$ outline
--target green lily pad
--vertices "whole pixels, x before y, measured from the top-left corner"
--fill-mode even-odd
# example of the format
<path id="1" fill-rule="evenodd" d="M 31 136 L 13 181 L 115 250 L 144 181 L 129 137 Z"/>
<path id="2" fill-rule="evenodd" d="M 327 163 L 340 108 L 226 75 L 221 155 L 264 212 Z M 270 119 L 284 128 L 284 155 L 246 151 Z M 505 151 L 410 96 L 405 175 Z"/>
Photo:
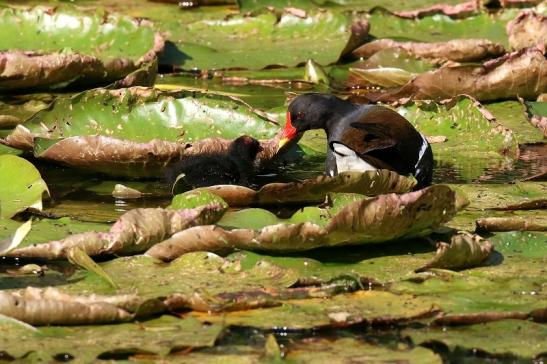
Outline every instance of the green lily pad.
<path id="1" fill-rule="evenodd" d="M 462 178 L 469 180 L 476 179 L 484 173 L 485 169 L 504 165 L 508 154 L 516 156 L 517 142 L 511 130 L 503 128 L 499 123 L 486 117 L 482 110 L 482 106 L 468 98 L 461 98 L 454 100 L 451 104 L 442 106 L 431 102 L 416 103 L 398 108 L 398 112 L 409 120 L 420 131 L 426 135 L 441 135 L 447 138 L 446 142 L 432 145 L 435 160 L 442 164 L 447 163 L 454 165 Z"/>
<path id="2" fill-rule="evenodd" d="M 28 328 L 21 325 L 17 326 L 8 319 L 0 319 L 0 330 L 3 334 L 0 339 L 0 344 L 6 354 L 16 359 L 22 359 L 27 355 L 34 360 L 49 361 L 61 358 L 68 358 L 81 362 L 95 362 L 100 354 L 146 354 L 167 355 L 174 349 L 178 349 L 186 347 L 211 347 L 222 332 L 222 325 L 205 325 L 192 318 L 181 319 L 170 316 L 163 316 L 156 319 L 139 323 L 127 323 L 115 325 L 62 327 L 44 327 L 37 329 Z"/>
<path id="3" fill-rule="evenodd" d="M 18 37 L 3 37 L 0 44 L 0 49 L 7 50 L 0 54 L 4 63 L 0 77 L 0 88 L 64 87 L 72 83 L 89 84 L 104 84 L 122 78 L 145 63 L 152 61 L 163 47 L 163 40 L 150 25 L 143 21 L 138 21 L 126 16 L 114 15 L 99 11 L 82 12 L 70 7 L 54 8 L 38 7 L 23 9 L 6 7 L 0 11 L 0 28 L 3 33 L 17 33 Z"/>
<path id="4" fill-rule="evenodd" d="M 117 90 L 96 89 L 78 94 L 72 97 L 58 99 L 47 109 L 36 114 L 23 125 L 19 125 L 6 139 L 8 145 L 26 150 L 33 150 L 36 156 L 77 167 L 118 175 L 141 176 L 163 176 L 167 164 L 176 162 L 186 154 L 200 154 L 223 148 L 229 142 L 212 139 L 198 143 L 192 148 L 192 143 L 210 137 L 222 137 L 232 139 L 244 134 L 263 139 L 273 137 L 279 128 L 277 124 L 258 115 L 246 104 L 231 97 L 195 92 L 165 92 L 144 88 L 130 88 Z"/>
<path id="5" fill-rule="evenodd" d="M 539 355 L 547 353 L 547 344 L 545 340 L 547 333 L 547 326 L 533 322 L 518 320 L 504 320 L 500 321 L 461 327 L 452 327 L 448 329 L 434 328 L 412 329 L 406 329 L 402 331 L 402 335 L 410 337 L 415 344 L 438 343 L 444 344 L 452 351 L 459 349 L 468 350 L 478 350 L 492 355 L 530 360 Z"/>
<path id="6" fill-rule="evenodd" d="M 485 104 L 486 109 L 492 113 L 496 119 L 496 121 L 512 131 L 519 144 L 526 143 L 530 143 L 543 142 L 544 138 L 541 132 L 535 127 L 534 127 L 526 117 L 526 111 L 520 102 L 516 101 L 502 101 L 500 102 Z M 538 104 L 540 103 L 526 102 L 526 104 Z M 547 110 L 545 116 L 547 116 Z"/>
<path id="7" fill-rule="evenodd" d="M 373 12 L 369 18 L 371 25 L 371 35 L 377 38 L 388 38 L 400 40 L 407 40 L 427 42 L 435 42 L 448 41 L 454 39 L 484 38 L 503 45 L 505 48 L 509 48 L 508 37 L 504 26 L 518 13 L 513 10 L 506 10 L 496 15 L 492 16 L 486 13 L 461 19 L 453 19 L 445 15 L 436 15 L 412 20 L 401 18 L 386 12 L 378 11 Z"/>
<path id="8" fill-rule="evenodd" d="M 289 301 L 278 307 L 232 312 L 217 314 L 192 312 L 189 316 L 195 317 L 199 320 L 230 325 L 252 327 L 264 329 L 281 329 L 285 330 L 310 329 L 334 326 L 342 327 L 364 322 L 389 323 L 412 319 L 434 313 L 435 307 L 431 301 L 424 297 L 417 298 L 410 295 L 396 295 L 388 292 L 376 291 L 359 291 L 352 294 L 337 295 L 328 299 L 313 299 Z"/>
<path id="9" fill-rule="evenodd" d="M 290 349 L 284 357 L 287 360 L 293 360 L 299 363 L 314 363 L 327 364 L 335 362 L 347 364 L 358 362 L 393 362 L 441 364 L 442 360 L 439 356 L 428 349 L 420 347 L 410 348 L 412 347 L 402 345 L 396 348 L 392 348 L 385 346 L 376 345 L 350 338 L 343 338 L 333 341 L 326 339 L 321 339 L 309 340 L 291 345 Z"/>
<path id="10" fill-rule="evenodd" d="M 168 264 L 162 264 L 154 258 L 142 256 L 119 258 L 100 265 L 103 271 L 110 276 L 119 288 L 116 292 L 126 294 L 137 293 L 142 300 L 166 297 L 173 294 L 179 294 L 188 297 L 199 294 L 205 297 L 213 297 L 222 293 L 237 292 L 254 289 L 258 287 L 273 288 L 284 288 L 289 287 L 296 283 L 298 276 L 295 270 L 280 267 L 267 262 L 258 262 L 252 267 L 242 269 L 238 261 L 230 261 L 214 254 L 201 252 L 187 254 Z M 99 294 L 113 294 L 113 288 L 106 282 L 93 273 L 81 272 L 76 283 L 62 287 L 63 292 L 80 295 Z M 231 282 L 228 286 L 227 281 Z"/>
<path id="11" fill-rule="evenodd" d="M 169 51 L 160 59 L 160 63 L 175 64 L 188 69 L 196 67 L 200 69 L 211 69 L 238 68 L 261 69 L 270 65 L 295 66 L 312 58 L 317 62 L 324 65 L 336 62 L 355 37 L 360 38 L 366 37 L 366 32 L 361 30 L 364 26 L 352 26 L 352 19 L 343 13 L 327 11 L 323 12 L 317 11 L 306 13 L 301 17 L 288 12 L 278 15 L 274 12 L 266 11 L 255 15 L 233 15 L 221 20 L 201 20 L 179 25 L 175 28 L 169 30 L 172 34 L 170 38 L 177 46 L 176 56 L 169 57 Z"/>
<path id="12" fill-rule="evenodd" d="M 7 154 L 8 155 L 0 155 L 0 218 L 5 219 L 10 218 L 29 207 L 33 207 L 38 209 L 42 209 L 42 197 L 44 192 L 48 192 L 47 186 L 45 182 L 41 177 L 39 172 L 31 163 L 24 159 L 16 156 Z"/>

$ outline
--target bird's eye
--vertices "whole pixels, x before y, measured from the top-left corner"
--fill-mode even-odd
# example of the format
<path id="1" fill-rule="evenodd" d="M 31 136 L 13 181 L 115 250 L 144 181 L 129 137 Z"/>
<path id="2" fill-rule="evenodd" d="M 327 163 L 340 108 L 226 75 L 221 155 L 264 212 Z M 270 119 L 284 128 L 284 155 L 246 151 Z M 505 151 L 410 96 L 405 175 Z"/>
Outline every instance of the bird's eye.
<path id="1" fill-rule="evenodd" d="M 297 115 L 297 119 L 304 119 L 305 115 L 306 114 L 302 112 L 298 112 Z"/>

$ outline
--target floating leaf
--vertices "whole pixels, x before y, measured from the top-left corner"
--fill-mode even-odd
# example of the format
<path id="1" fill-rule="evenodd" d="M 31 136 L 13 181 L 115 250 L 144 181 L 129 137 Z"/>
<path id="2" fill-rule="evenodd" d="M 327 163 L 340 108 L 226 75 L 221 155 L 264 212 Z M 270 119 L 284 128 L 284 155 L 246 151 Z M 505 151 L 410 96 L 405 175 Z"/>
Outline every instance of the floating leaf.
<path id="1" fill-rule="evenodd" d="M 4 254 L 5 256 L 52 259 L 66 258 L 70 250 L 76 247 L 80 249 L 90 256 L 102 254 L 128 254 L 142 252 L 159 242 L 164 240 L 176 232 L 192 226 L 210 224 L 216 222 L 226 209 L 218 204 L 211 204 L 200 208 L 190 209 L 173 210 L 158 208 L 143 208 L 131 210 L 121 216 L 108 232 L 87 232 L 71 235 L 61 240 L 47 242 L 13 250 Z"/>
<path id="2" fill-rule="evenodd" d="M 349 68 L 350 74 L 367 82 L 374 85 L 378 85 L 385 88 L 400 86 L 405 84 L 415 77 L 416 75 L 398 68 L 373 68 L 369 69 Z"/>
<path id="3" fill-rule="evenodd" d="M 267 226 L 259 230 L 241 229 L 227 230 L 214 226 L 203 226 L 184 230 L 148 250 L 146 254 L 164 260 L 171 260 L 187 252 L 204 250 L 211 251 L 224 251 L 236 248 L 240 249 L 284 252 L 308 250 L 320 247 L 380 242 L 419 235 L 449 220 L 455 213 L 455 193 L 446 186 L 439 185 L 399 196 L 394 194 L 382 195 L 366 200 L 357 201 L 346 206 L 333 216 L 324 227 L 308 222 L 293 224 L 279 224 Z"/>
<path id="4" fill-rule="evenodd" d="M 351 55 L 355 58 L 369 58 L 381 50 L 393 48 L 403 51 L 409 55 L 420 58 L 424 58 L 439 61 L 469 62 L 482 60 L 486 58 L 501 56 L 505 51 L 503 46 L 495 43 L 486 39 L 458 39 L 441 42 L 434 42 L 430 43 L 422 42 L 407 42 L 397 41 L 390 39 L 380 39 L 365 44 L 354 50 Z"/>
<path id="5" fill-rule="evenodd" d="M 247 187 L 228 185 L 211 186 L 203 189 L 209 192 L 219 196 L 231 206 L 242 206 L 290 203 L 298 204 L 324 201 L 327 194 L 332 192 L 349 193 L 357 193 L 365 195 L 375 195 L 392 192 L 399 193 L 409 192 L 416 184 L 415 178 L 401 176 L 394 172 L 387 170 L 377 170 L 362 172 L 345 172 L 333 177 L 327 176 L 321 176 L 300 182 L 282 183 L 271 183 L 263 186 L 258 192 Z"/>
<path id="6" fill-rule="evenodd" d="M 472 351 L 478 350 L 493 355 L 506 357 L 513 356 L 522 359 L 533 359 L 547 351 L 547 346 L 545 339 L 547 332 L 545 325 L 527 321 L 503 320 L 503 321 L 460 327 L 454 327 L 447 330 L 435 327 L 420 329 L 403 329 L 402 334 L 411 338 L 414 343 L 418 345 L 437 343 L 445 344 L 451 351 L 458 349 L 464 349 Z"/>
<path id="7" fill-rule="evenodd" d="M 14 335 L 13 328 L 0 319 L 0 331 L 10 332 L 10 335 L 1 335 L 0 343 L 6 354 L 14 358 L 24 360 L 28 359 L 47 362 L 55 360 L 61 357 L 87 363 L 97 361 L 102 354 L 107 355 L 123 354 L 168 355 L 171 351 L 186 347 L 198 348 L 213 346 L 215 341 L 222 333 L 222 325 L 209 325 L 203 324 L 192 318 L 181 319 L 166 315 L 155 319 L 144 322 L 97 326 L 47 327 L 42 327 L 37 330 L 21 330 L 21 335 Z M 24 334 L 25 340 L 21 341 L 19 336 Z"/>
<path id="8" fill-rule="evenodd" d="M 482 218 L 476 221 L 477 231 L 547 231 L 547 218 L 544 216 L 536 218 L 527 217 L 492 217 Z"/>
<path id="9" fill-rule="evenodd" d="M 524 49 L 524 50 L 509 54 L 485 63 L 480 67 L 469 65 L 450 67 L 444 67 L 417 76 L 411 81 L 397 90 L 383 93 L 367 94 L 367 98 L 373 101 L 381 101 L 385 102 L 396 101 L 410 97 L 415 99 L 442 100 L 454 97 L 461 94 L 470 95 L 479 100 L 492 100 L 522 97 L 526 99 L 535 99 L 538 95 L 547 91 L 547 62 L 542 52 L 537 49 Z"/>
<path id="10" fill-rule="evenodd" d="M 278 125 L 259 116 L 244 102 L 230 97 L 192 92 L 165 92 L 144 88 L 130 88 L 117 90 L 96 89 L 84 92 L 71 97 L 57 99 L 49 108 L 34 115 L 24 126 L 20 125 L 6 137 L 6 144 L 25 150 L 33 150 L 36 156 L 73 166 L 118 175 L 141 176 L 163 176 L 166 165 L 173 163 L 188 155 L 210 153 L 227 149 L 231 141 L 213 138 L 202 142 L 197 141 L 221 135 L 226 138 L 235 138 L 244 133 L 259 138 L 273 137 L 278 131 Z M 263 154 L 272 152 L 267 147 Z"/>
<path id="11" fill-rule="evenodd" d="M 272 65 L 295 66 L 311 58 L 320 64 L 329 64 L 337 61 L 347 48 L 353 47 L 366 37 L 368 28 L 364 21 L 358 20 L 352 23 L 351 17 L 341 12 L 323 11 L 309 11 L 302 17 L 286 11 L 278 15 L 270 10 L 252 15 L 230 15 L 226 19 L 212 20 L 205 19 L 187 23 L 177 24 L 176 28 L 170 29 L 171 39 L 176 47 L 171 57 L 167 51 L 160 59 L 160 63 L 181 66 L 185 68 L 213 69 L 238 68 L 260 69 Z M 251 33 L 248 29 L 254 29 Z"/>
<path id="12" fill-rule="evenodd" d="M 484 239 L 477 235 L 470 234 L 465 232 L 461 232 L 450 237 L 450 243 L 440 242 L 437 245 L 437 251 L 436 255 L 431 262 L 420 268 L 416 271 L 422 271 L 434 268 L 451 269 L 451 270 L 467 268 L 479 265 L 485 261 L 490 255 L 493 250 L 493 246 L 489 241 Z"/>
<path id="13" fill-rule="evenodd" d="M 44 192 L 49 192 L 46 184 L 35 167 L 31 163 L 24 159 L 13 155 L 0 155 L 0 218 L 10 218 L 16 214 L 30 207 L 42 209 L 42 197 Z"/>
<path id="14" fill-rule="evenodd" d="M 155 34 L 150 24 L 127 17 L 96 12 L 81 12 L 71 8 L 56 8 L 36 7 L 29 9 L 3 8 L 0 13 L 0 30 L 4 33 L 17 33 L 18 37 L 2 37 L 0 48 L 7 51 L 0 52 L 0 89 L 26 89 L 36 87 L 63 87 L 75 83 L 92 85 L 103 84 L 122 78 L 145 63 L 153 60 L 163 47 L 163 39 L 159 34 Z"/>
<path id="15" fill-rule="evenodd" d="M 7 252 L 19 246 L 21 242 L 25 239 L 32 226 L 32 218 L 26 222 L 22 224 L 16 229 L 14 234 L 10 238 L 0 239 L 0 254 Z"/>

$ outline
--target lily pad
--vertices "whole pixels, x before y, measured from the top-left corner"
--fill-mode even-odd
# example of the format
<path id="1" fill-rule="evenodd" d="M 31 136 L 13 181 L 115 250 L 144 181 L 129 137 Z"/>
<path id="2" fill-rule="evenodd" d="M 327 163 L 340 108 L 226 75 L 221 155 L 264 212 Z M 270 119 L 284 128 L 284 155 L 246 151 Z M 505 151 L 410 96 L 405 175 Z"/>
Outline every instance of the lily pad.
<path id="1" fill-rule="evenodd" d="M 163 316 L 156 319 L 139 323 L 129 323 L 114 325 L 91 326 L 55 327 L 44 327 L 37 329 L 18 327 L 19 335 L 14 335 L 13 326 L 7 319 L 0 319 L 0 332 L 6 332 L 0 339 L 0 343 L 5 354 L 17 359 L 32 358 L 32 360 L 47 361 L 55 360 L 61 357 L 83 362 L 95 362 L 101 354 L 146 354 L 167 355 L 173 350 L 189 347 L 208 347 L 213 346 L 216 339 L 222 332 L 222 325 L 205 325 L 192 318 L 186 319 L 180 319 L 170 316 Z"/>
<path id="2" fill-rule="evenodd" d="M 144 176 L 163 176 L 166 164 L 178 161 L 185 155 L 221 149 L 229 145 L 229 141 L 210 140 L 199 143 L 192 148 L 194 142 L 210 137 L 236 138 L 244 133 L 258 138 L 272 138 L 279 128 L 277 124 L 258 115 L 246 104 L 231 97 L 195 92 L 165 92 L 144 88 L 130 88 L 117 90 L 96 89 L 65 98 L 59 98 L 47 109 L 37 113 L 23 125 L 19 125 L 5 140 L 8 145 L 25 150 L 33 150 L 36 156 L 74 166 L 117 175 Z"/>
<path id="3" fill-rule="evenodd" d="M 28 9 L 3 8 L 0 13 L 0 28 L 3 33 L 19 34 L 17 37 L 3 37 L 0 46 L 4 51 L 0 53 L 2 67 L 0 71 L 0 89 L 13 89 L 41 87 L 58 88 L 77 83 L 91 85 L 105 84 L 124 77 L 145 63 L 153 61 L 156 56 L 163 48 L 163 39 L 159 34 L 155 34 L 151 25 L 144 21 L 138 21 L 129 17 L 99 12 L 83 12 L 70 8 L 57 8 L 36 7 Z"/>
<path id="4" fill-rule="evenodd" d="M 547 326 L 536 323 L 518 320 L 504 320 L 500 321 L 462 327 L 452 327 L 448 329 L 435 328 L 413 329 L 404 329 L 402 334 L 411 338 L 414 343 L 419 345 L 435 343 L 441 343 L 445 345 L 452 351 L 459 349 L 485 352 L 489 354 L 501 357 L 510 357 L 522 359 L 532 359 L 547 352 L 547 346 L 545 339 L 547 332 Z"/>
<path id="5" fill-rule="evenodd" d="M 287 203 L 298 204 L 323 201 L 328 193 L 338 192 L 343 193 L 358 193 L 364 195 L 372 196 L 384 193 L 402 193 L 410 191 L 416 184 L 415 178 L 401 176 L 394 172 L 387 170 L 361 172 L 344 172 L 334 177 L 326 176 L 321 176 L 299 182 L 283 183 L 273 183 L 265 185 L 257 191 L 242 186 L 226 185 L 212 186 L 203 189 L 218 196 L 232 206 L 269 205 Z"/>
<path id="6" fill-rule="evenodd" d="M 376 291 L 359 291 L 352 294 L 338 295 L 328 299 L 313 299 L 289 301 L 278 307 L 260 309 L 219 314 L 191 312 L 188 317 L 194 317 L 203 322 L 223 323 L 229 325 L 253 327 L 269 330 L 274 329 L 292 330 L 315 329 L 330 327 L 343 327 L 365 322 L 383 324 L 405 321 L 435 314 L 436 308 L 431 301 L 425 298 L 417 298 L 410 295 L 396 295 L 388 292 Z"/>
<path id="7" fill-rule="evenodd" d="M 311 11 L 296 15 L 290 12 L 277 13 L 270 11 L 266 11 L 252 15 L 231 15 L 222 20 L 201 20 L 179 25 L 171 30 L 171 39 L 177 47 L 176 57 L 170 56 L 168 51 L 159 61 L 163 64 L 174 64 L 185 68 L 214 69 L 237 68 L 260 69 L 272 65 L 295 66 L 312 58 L 320 64 L 326 65 L 337 61 L 343 53 L 349 51 L 366 37 L 368 28 L 361 20 L 352 21 L 351 17 L 340 12 L 328 11 Z M 269 48 L 263 45 L 269 43 Z"/>
<path id="8" fill-rule="evenodd" d="M 461 94 L 469 95 L 481 101 L 516 98 L 517 96 L 527 99 L 534 99 L 539 95 L 547 91 L 546 60 L 541 50 L 534 48 L 528 48 L 498 58 L 487 62 L 480 66 L 466 65 L 450 67 L 443 67 L 436 70 L 418 75 L 412 80 L 400 88 L 394 90 L 366 95 L 367 99 L 374 101 L 393 102 L 408 98 L 432 100 L 442 100 L 454 97 Z"/>
<path id="9" fill-rule="evenodd" d="M 29 207 L 33 207 L 38 209 L 42 209 L 42 199 L 44 192 L 48 192 L 47 186 L 39 172 L 31 163 L 24 159 L 13 155 L 0 155 L 0 219 L 10 218 Z"/>
<path id="10" fill-rule="evenodd" d="M 307 221 L 296 224 L 279 224 L 267 226 L 259 230 L 243 229 L 226 230 L 215 226 L 201 226 L 182 231 L 149 249 L 146 254 L 165 260 L 171 260 L 187 252 L 200 250 L 215 251 L 224 251 L 236 248 L 240 249 L 285 252 L 300 251 L 329 246 L 350 245 L 381 242 L 421 235 L 449 220 L 456 212 L 454 192 L 445 186 L 439 185 L 403 195 L 390 194 L 351 203 L 332 216 L 324 227 Z"/>
<path id="11" fill-rule="evenodd" d="M 90 256 L 115 253 L 124 254 L 138 253 L 144 251 L 153 245 L 164 240 L 176 232 L 191 226 L 211 224 L 217 221 L 225 211 L 225 207 L 218 204 L 210 204 L 199 208 L 189 209 L 171 210 L 159 208 L 144 208 L 131 210 L 121 216 L 108 232 L 100 232 L 92 231 L 71 235 L 60 240 L 55 240 L 40 244 L 15 249 L 5 254 L 5 256 L 50 259 L 66 258 L 72 248 L 79 248 Z"/>
<path id="12" fill-rule="evenodd" d="M 420 131 L 426 135 L 442 135 L 447 138 L 446 142 L 432 145 L 434 157 L 439 163 L 446 163 L 454 165 L 461 176 L 467 180 L 474 180 L 483 174 L 485 169 L 504 164 L 509 155 L 516 159 L 517 147 L 517 142 L 511 130 L 504 127 L 494 120 L 479 103 L 469 98 L 463 97 L 455 99 L 444 105 L 427 102 L 422 103 L 418 102 L 399 107 L 397 111 L 411 122 Z M 473 163 L 468 162 L 473 159 Z"/>

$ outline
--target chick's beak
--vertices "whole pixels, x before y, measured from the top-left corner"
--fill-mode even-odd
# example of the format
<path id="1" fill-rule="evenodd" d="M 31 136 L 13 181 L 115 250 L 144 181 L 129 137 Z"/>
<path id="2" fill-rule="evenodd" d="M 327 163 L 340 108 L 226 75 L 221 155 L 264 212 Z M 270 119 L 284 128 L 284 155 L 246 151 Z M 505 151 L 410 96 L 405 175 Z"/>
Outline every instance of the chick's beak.
<path id="1" fill-rule="evenodd" d="M 282 132 L 280 140 L 279 139 L 278 150 L 279 150 L 292 139 L 297 135 L 297 129 L 292 125 L 290 112 L 287 112 L 286 117 L 286 123 L 285 127 Z"/>

